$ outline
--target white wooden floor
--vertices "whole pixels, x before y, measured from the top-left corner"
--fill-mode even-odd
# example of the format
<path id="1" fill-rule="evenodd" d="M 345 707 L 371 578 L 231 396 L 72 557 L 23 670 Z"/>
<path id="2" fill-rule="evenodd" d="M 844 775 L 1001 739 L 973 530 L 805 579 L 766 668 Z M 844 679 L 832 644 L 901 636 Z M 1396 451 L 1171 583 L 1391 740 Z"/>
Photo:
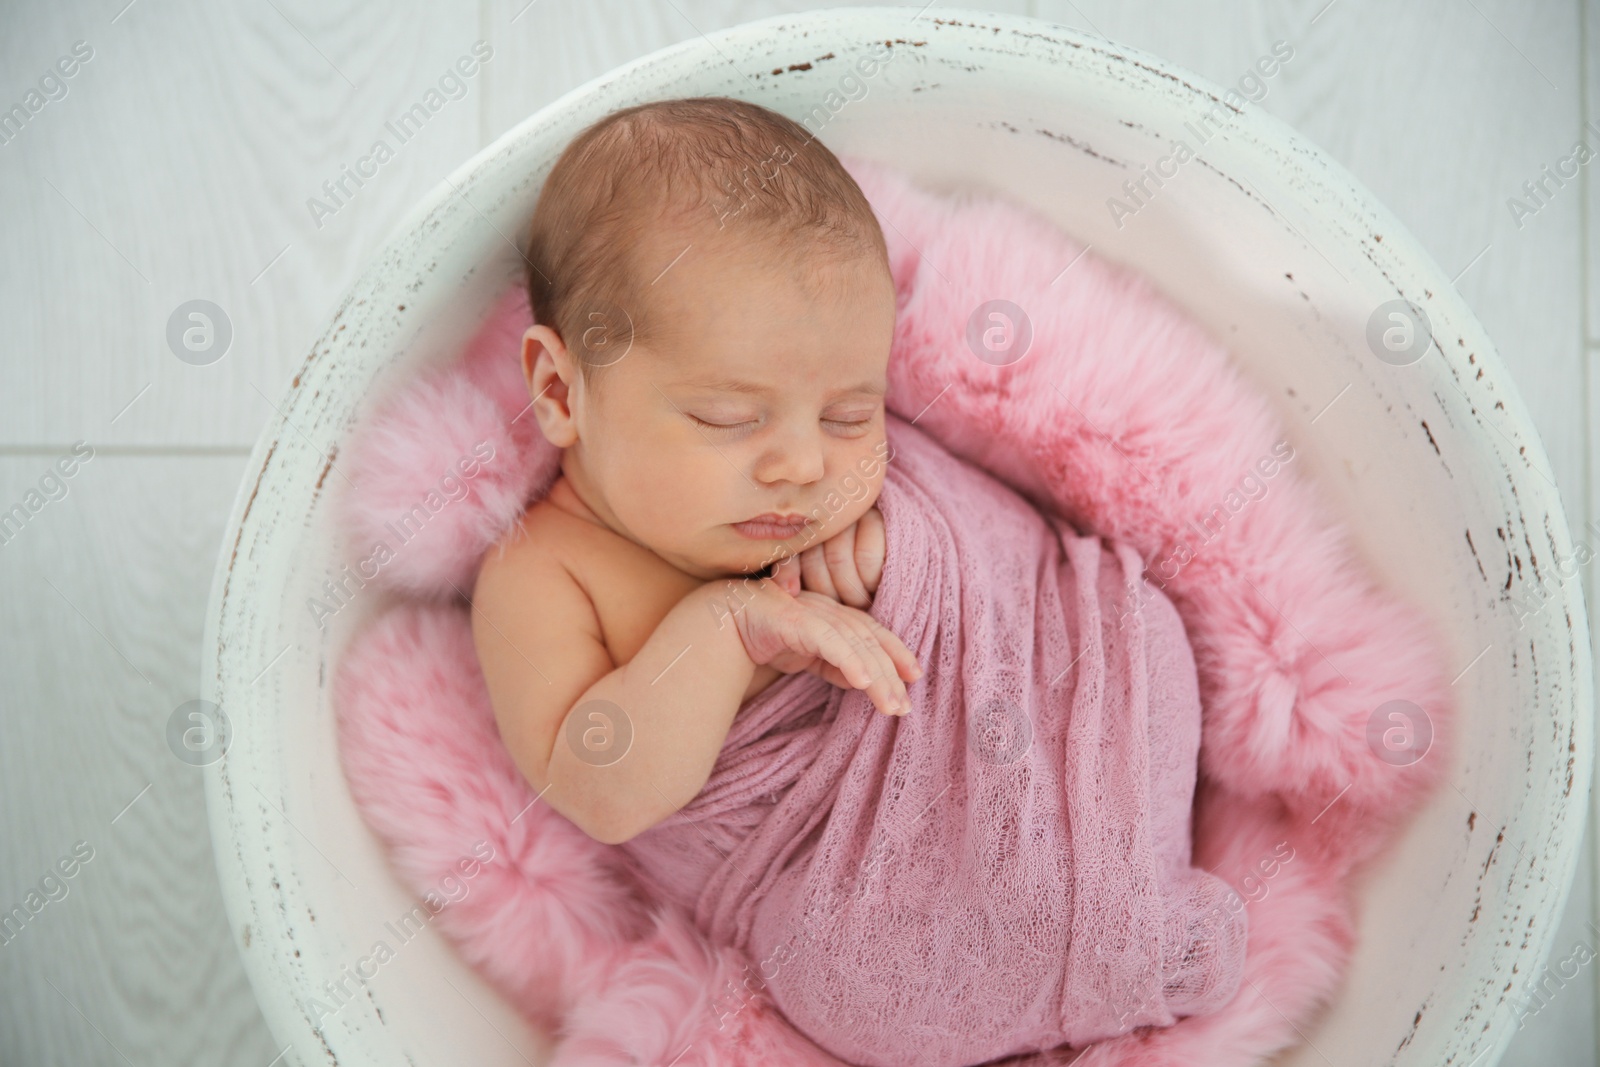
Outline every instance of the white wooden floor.
<path id="1" fill-rule="evenodd" d="M 326 0 L 110 0 L 10 4 L 0 10 L 0 110 L 43 84 L 44 106 L 0 148 L 0 512 L 35 490 L 54 499 L 0 547 L 0 824 L 0 912 L 20 903 L 82 841 L 93 857 L 48 889 L 58 896 L 0 949 L 0 1064 L 269 1065 L 279 1053 L 254 1004 L 220 906 L 198 772 L 170 754 L 163 731 L 174 708 L 197 695 L 203 610 L 227 515 L 251 445 L 339 295 L 403 211 L 481 146 L 567 90 L 647 51 L 754 18 L 815 5 L 780 0 L 414 0 L 404 5 Z M 1519 225 L 1506 202 L 1573 148 L 1585 121 L 1600 121 L 1600 5 L 1579 0 L 1293 0 L 1018 0 L 996 5 L 1132 44 L 1230 85 L 1279 38 L 1295 49 L 1260 105 L 1316 141 L 1386 202 L 1450 274 L 1494 338 L 1540 428 L 1574 527 L 1598 517 L 1593 415 L 1600 404 L 1600 291 L 1600 208 L 1590 166 Z M 494 53 L 465 91 L 333 215 L 316 220 L 305 205 L 478 39 Z M 1503 1063 L 1547 1067 L 1596 1063 L 1594 964 L 1527 1025 Z M 165 335 L 174 308 L 195 298 L 220 304 L 234 328 L 227 355 L 203 367 L 175 359 Z M 1594 849 L 1587 848 L 1556 945 L 1561 957 L 1580 939 L 1593 948 Z M 58 483 L 48 472 L 81 440 L 94 454 Z"/>

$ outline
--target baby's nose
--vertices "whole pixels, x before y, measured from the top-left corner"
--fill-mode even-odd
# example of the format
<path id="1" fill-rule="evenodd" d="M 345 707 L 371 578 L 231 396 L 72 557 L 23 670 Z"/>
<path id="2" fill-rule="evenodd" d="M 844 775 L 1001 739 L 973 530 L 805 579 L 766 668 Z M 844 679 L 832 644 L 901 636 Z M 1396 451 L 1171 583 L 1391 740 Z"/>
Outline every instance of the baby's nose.
<path id="1" fill-rule="evenodd" d="M 825 471 L 823 450 L 815 439 L 801 434 L 794 434 L 773 443 L 772 449 L 766 453 L 758 464 L 757 479 L 764 483 L 790 482 L 797 484 L 811 484 L 821 479 Z"/>

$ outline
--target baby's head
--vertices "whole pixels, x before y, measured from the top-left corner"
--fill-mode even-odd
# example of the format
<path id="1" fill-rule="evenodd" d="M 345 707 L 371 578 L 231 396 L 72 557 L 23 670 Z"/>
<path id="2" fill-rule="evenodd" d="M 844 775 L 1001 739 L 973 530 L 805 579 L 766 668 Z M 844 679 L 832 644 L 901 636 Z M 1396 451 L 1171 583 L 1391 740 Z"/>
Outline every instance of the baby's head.
<path id="1" fill-rule="evenodd" d="M 535 324 L 524 336 L 522 360 L 534 412 L 547 439 L 564 450 L 562 470 L 581 499 L 608 526 L 692 575 L 708 578 L 752 572 L 842 530 L 876 503 L 883 479 L 886 371 L 895 319 L 895 294 L 882 233 L 868 201 L 835 156 L 802 126 L 769 110 L 728 97 L 655 102 L 612 113 L 582 132 L 559 157 L 541 193 L 530 229 L 527 282 Z M 773 514 L 808 519 L 800 529 L 738 525 Z"/>

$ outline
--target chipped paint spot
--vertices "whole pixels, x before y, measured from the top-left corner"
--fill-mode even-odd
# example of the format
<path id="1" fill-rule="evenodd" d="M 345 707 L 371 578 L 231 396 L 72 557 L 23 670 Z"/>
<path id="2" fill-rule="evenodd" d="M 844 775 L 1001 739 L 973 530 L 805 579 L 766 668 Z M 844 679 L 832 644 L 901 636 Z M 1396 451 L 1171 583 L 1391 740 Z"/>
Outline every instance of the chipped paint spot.
<path id="1" fill-rule="evenodd" d="M 1420 420 L 1420 424 L 1427 436 L 1428 441 L 1436 453 L 1442 457 L 1439 447 L 1430 429 L 1426 420 Z"/>
<path id="2" fill-rule="evenodd" d="M 326 461 L 318 478 L 315 484 L 314 492 L 318 493 L 322 490 L 324 482 L 329 472 L 333 467 L 334 459 L 339 449 L 338 443 L 329 448 L 329 450 Z"/>
<path id="3" fill-rule="evenodd" d="M 1466 529 L 1464 533 L 1472 557 L 1481 577 L 1486 581 L 1488 580 L 1471 537 L 1470 529 Z"/>
<path id="4" fill-rule="evenodd" d="M 1087 143 L 1079 140 L 1068 135 L 1041 128 L 1034 131 L 1039 134 L 1067 144 L 1092 157 L 1128 170 L 1128 164 L 1123 161 L 1103 155 Z"/>

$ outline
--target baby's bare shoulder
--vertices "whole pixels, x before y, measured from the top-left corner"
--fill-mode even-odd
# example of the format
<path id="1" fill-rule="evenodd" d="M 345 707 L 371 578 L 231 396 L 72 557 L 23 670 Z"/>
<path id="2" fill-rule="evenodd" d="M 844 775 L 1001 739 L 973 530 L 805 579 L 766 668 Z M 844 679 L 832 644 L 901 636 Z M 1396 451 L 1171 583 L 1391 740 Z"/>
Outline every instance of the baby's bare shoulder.
<path id="1" fill-rule="evenodd" d="M 522 773 L 541 791 L 548 784 L 545 773 L 560 724 L 580 694 L 615 667 L 605 641 L 596 606 L 567 565 L 569 537 L 560 526 L 531 510 L 484 557 L 473 592 L 472 629 L 474 644 L 500 734 Z"/>
<path id="2" fill-rule="evenodd" d="M 543 642 L 556 640 L 560 630 L 578 630 L 602 643 L 616 664 L 629 661 L 672 607 L 702 582 L 680 571 L 648 549 L 611 530 L 566 511 L 544 500 L 530 507 L 515 526 L 485 555 L 473 600 L 491 613 L 539 614 L 542 618 L 522 625 L 541 629 Z"/>
<path id="3" fill-rule="evenodd" d="M 486 595 L 492 598 L 511 587 L 520 595 L 537 588 L 554 593 L 557 600 L 567 599 L 563 594 L 570 590 L 583 588 L 582 573 L 585 569 L 585 554 L 581 549 L 580 530 L 573 528 L 582 522 L 541 500 L 531 505 L 485 554 L 481 562 L 474 591 L 474 602 Z"/>

